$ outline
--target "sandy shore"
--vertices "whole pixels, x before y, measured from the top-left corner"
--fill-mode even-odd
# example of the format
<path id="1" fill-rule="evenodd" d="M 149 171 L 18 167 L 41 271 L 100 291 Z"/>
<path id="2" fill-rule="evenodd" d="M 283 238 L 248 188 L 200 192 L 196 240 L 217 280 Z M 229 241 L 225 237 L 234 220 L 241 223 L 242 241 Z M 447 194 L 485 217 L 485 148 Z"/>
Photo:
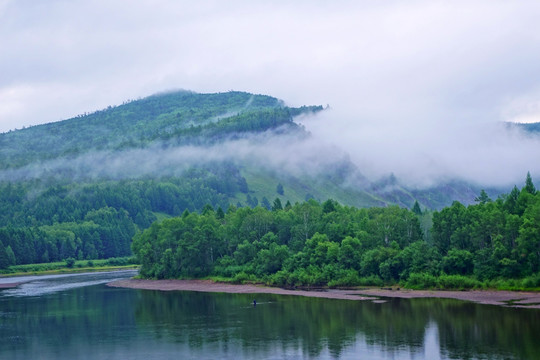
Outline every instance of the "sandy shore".
<path id="1" fill-rule="evenodd" d="M 232 293 L 244 293 L 248 294 L 265 293 L 285 295 L 306 296 L 312 297 L 342 299 L 353 300 L 373 300 L 373 297 L 359 295 L 358 293 L 341 290 L 315 291 L 297 290 L 293 290 L 255 285 L 241 285 L 221 283 L 217 283 L 210 280 L 152 280 L 129 279 L 125 280 L 119 280 L 106 284 L 113 287 L 121 287 L 139 289 L 169 291 L 179 290 L 186 291 L 211 292 Z"/>
<path id="2" fill-rule="evenodd" d="M 332 289 L 321 291 L 294 290 L 254 285 L 241 285 L 218 283 L 208 280 L 150 280 L 128 279 L 115 281 L 108 284 L 109 286 L 151 290 L 172 291 L 176 290 L 206 292 L 239 293 L 265 293 L 337 299 L 354 300 L 366 300 L 380 302 L 389 297 L 406 298 L 449 298 L 485 304 L 518 307 L 535 308 L 540 309 L 540 293 L 528 292 L 488 291 L 434 291 L 369 289 L 351 290 L 338 290 Z"/>
<path id="3" fill-rule="evenodd" d="M 0 283 L 0 289 L 5 289 L 14 288 L 23 283 L 21 282 L 14 282 L 12 283 Z"/>

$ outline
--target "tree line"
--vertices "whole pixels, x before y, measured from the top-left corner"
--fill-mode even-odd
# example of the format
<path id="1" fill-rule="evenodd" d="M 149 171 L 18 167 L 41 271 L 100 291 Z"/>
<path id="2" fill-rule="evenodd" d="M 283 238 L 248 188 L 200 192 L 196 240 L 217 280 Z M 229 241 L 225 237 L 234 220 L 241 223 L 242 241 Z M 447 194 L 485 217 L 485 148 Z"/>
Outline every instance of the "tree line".
<path id="1" fill-rule="evenodd" d="M 540 286 L 540 196 L 528 174 L 525 187 L 520 190 L 516 187 L 511 192 L 493 201 L 482 191 L 475 204 L 467 207 L 457 202 L 432 215 L 433 223 L 429 237 L 424 236 L 419 220 L 425 215 L 416 205 L 413 211 L 395 206 L 365 209 L 343 206 L 332 200 L 321 203 L 312 200 L 283 207 L 277 197 L 271 209 L 230 206 L 226 212 L 207 205 L 201 213 L 185 211 L 181 216 L 154 223 L 148 229 L 135 235 L 131 248 L 141 263 L 140 275 L 151 278 L 170 278 L 216 276 L 240 281 L 253 280 L 281 286 L 340 286 L 402 284 L 412 287 L 476 287 L 491 281 L 526 278 L 525 287 Z"/>
<path id="2" fill-rule="evenodd" d="M 136 231 L 148 228 L 160 216 L 179 216 L 185 208 L 193 211 L 203 208 L 205 204 L 226 207 L 231 196 L 248 191 L 246 180 L 240 174 L 236 167 L 224 164 L 209 169 L 204 167 L 190 169 L 181 176 L 156 179 L 118 180 L 105 180 L 79 183 L 69 182 L 48 184 L 46 180 L 21 181 L 17 183 L 0 182 L 0 224 L 5 225 L 0 228 L 0 269 L 13 265 L 59 261 L 71 257 L 77 259 L 99 259 L 132 255 L 130 244 Z"/>

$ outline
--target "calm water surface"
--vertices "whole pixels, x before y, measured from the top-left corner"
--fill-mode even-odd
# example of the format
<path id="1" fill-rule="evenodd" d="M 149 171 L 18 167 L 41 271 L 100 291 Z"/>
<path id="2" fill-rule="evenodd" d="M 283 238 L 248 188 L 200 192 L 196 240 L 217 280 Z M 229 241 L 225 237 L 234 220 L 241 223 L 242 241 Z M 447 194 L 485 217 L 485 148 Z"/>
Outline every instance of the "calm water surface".
<path id="1" fill-rule="evenodd" d="M 133 271 L 37 278 L 14 289 L 0 290 L 0 359 L 282 359 L 540 359 L 540 311 L 531 309 L 513 309 L 440 299 L 395 299 L 384 303 L 323 299 L 273 295 L 219 294 L 188 292 L 165 292 L 112 288 L 105 286 L 109 280 L 133 276 Z M 256 298 L 257 306 L 251 304 Z"/>

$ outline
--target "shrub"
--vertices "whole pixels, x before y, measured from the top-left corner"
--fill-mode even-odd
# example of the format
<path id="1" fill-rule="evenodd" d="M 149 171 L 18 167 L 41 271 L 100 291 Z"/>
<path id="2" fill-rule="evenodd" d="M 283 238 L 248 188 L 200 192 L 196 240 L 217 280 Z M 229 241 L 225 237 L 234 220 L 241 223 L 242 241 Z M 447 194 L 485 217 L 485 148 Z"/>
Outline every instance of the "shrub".
<path id="1" fill-rule="evenodd" d="M 449 275 L 443 274 L 437 279 L 437 283 L 440 288 L 447 289 L 461 290 L 468 289 L 478 288 L 482 287 L 482 283 L 475 279 L 461 275 Z"/>
<path id="2" fill-rule="evenodd" d="M 360 279 L 357 272 L 354 270 L 347 270 L 343 271 L 340 271 L 337 277 L 333 279 L 328 282 L 328 286 L 331 288 L 336 287 L 343 287 L 356 286 L 360 285 Z"/>
<path id="3" fill-rule="evenodd" d="M 274 274 L 270 275 L 267 280 L 268 285 L 279 286 L 285 286 L 288 284 L 289 276 L 290 275 L 287 271 L 283 270 L 280 270 Z"/>
<path id="4" fill-rule="evenodd" d="M 404 286 L 411 289 L 423 289 L 432 288 L 436 287 L 437 283 L 437 278 L 430 274 L 426 273 L 412 273 L 409 277 Z"/>
<path id="5" fill-rule="evenodd" d="M 359 278 L 359 280 L 358 285 L 363 286 L 381 286 L 384 284 L 381 278 L 376 275 L 369 275 L 371 276 L 363 277 Z"/>
<path id="6" fill-rule="evenodd" d="M 540 287 L 540 273 L 538 273 L 527 277 L 522 280 L 522 284 L 521 284 L 523 288 L 536 288 Z"/>
<path id="7" fill-rule="evenodd" d="M 243 271 L 238 273 L 233 277 L 232 282 L 235 283 L 240 284 L 251 281 L 255 281 L 256 279 L 254 275 L 249 275 L 245 272 Z"/>
<path id="8" fill-rule="evenodd" d="M 75 259 L 72 257 L 70 257 L 66 259 L 65 262 L 67 268 L 73 268 L 75 264 Z"/>

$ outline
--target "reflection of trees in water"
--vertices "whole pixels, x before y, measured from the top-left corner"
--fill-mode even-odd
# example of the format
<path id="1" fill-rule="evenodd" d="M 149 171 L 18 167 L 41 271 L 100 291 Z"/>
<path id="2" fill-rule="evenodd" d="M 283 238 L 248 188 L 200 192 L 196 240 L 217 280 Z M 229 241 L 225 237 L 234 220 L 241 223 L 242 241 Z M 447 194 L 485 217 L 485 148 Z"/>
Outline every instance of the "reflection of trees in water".
<path id="1" fill-rule="evenodd" d="M 540 358 L 540 350 L 538 342 L 538 336 L 540 329 L 540 311 L 536 309 L 518 309 L 468 303 L 447 300 L 442 302 L 433 301 L 427 308 L 438 307 L 432 311 L 432 315 L 438 325 L 441 348 L 445 350 L 451 358 L 468 359 L 477 357 L 494 358 L 495 354 L 503 358 L 534 359 Z"/>
<path id="2" fill-rule="evenodd" d="M 214 294 L 210 293 L 141 291 L 136 310 L 136 320 L 138 324 L 152 327 L 157 337 L 169 337 L 178 342 L 183 342 L 194 348 L 213 345 L 226 350 L 231 344 L 240 345 L 245 353 L 260 352 L 270 353 L 277 346 L 282 350 L 301 349 L 305 355 L 318 356 L 327 346 L 331 355 L 338 356 L 349 346 L 362 338 L 369 346 L 382 347 L 384 351 L 392 352 L 408 348 L 413 352 L 422 351 L 426 330 L 433 322 L 437 323 L 440 340 L 441 352 L 453 358 L 496 357 L 516 355 L 517 358 L 533 358 L 538 355 L 540 350 L 534 339 L 540 329 L 539 312 L 534 310 L 512 309 L 468 303 L 449 299 L 395 299 L 383 304 L 377 304 L 367 301 L 349 301 L 263 294 Z M 251 305 L 255 296 L 258 306 Z"/>
<path id="3" fill-rule="evenodd" d="M 387 354 L 422 353 L 427 330 L 436 326 L 442 355 L 458 359 L 485 358 L 509 358 L 540 359 L 540 344 L 536 341 L 540 330 L 540 311 L 531 309 L 515 309 L 481 305 L 446 299 L 395 299 L 379 305 L 368 301 L 348 301 L 265 294 L 227 294 L 187 292 L 166 292 L 108 288 L 91 286 L 45 296 L 24 298 L 0 297 L 0 354 L 25 351 L 29 354 L 42 354 L 46 350 L 51 354 L 72 352 L 76 354 L 91 349 L 99 348 L 106 352 L 119 344 L 129 344 L 129 348 L 171 344 L 173 351 L 186 347 L 204 354 L 228 354 L 231 358 L 239 351 L 238 358 L 272 357 L 281 354 L 296 354 L 315 357 L 322 355 L 327 351 L 335 358 L 357 347 Z M 252 306 L 253 298 L 257 300 L 257 307 Z M 113 339 L 108 346 L 105 339 Z"/>
<path id="4" fill-rule="evenodd" d="M 34 297 L 5 297 L 0 299 L 0 350 L 5 351 L 11 350 L 26 351 L 30 354 L 40 354 L 42 344 L 46 343 L 48 348 L 56 348 L 59 354 L 69 349 L 86 348 L 93 344 L 101 344 L 103 340 L 116 335 L 118 331 L 118 326 L 130 327 L 134 325 L 133 314 L 134 292 L 91 286 L 69 290 L 69 293 L 56 293 Z M 3 312 L 15 315 L 6 319 L 2 316 Z M 34 355 L 27 358 L 36 358 Z"/>

